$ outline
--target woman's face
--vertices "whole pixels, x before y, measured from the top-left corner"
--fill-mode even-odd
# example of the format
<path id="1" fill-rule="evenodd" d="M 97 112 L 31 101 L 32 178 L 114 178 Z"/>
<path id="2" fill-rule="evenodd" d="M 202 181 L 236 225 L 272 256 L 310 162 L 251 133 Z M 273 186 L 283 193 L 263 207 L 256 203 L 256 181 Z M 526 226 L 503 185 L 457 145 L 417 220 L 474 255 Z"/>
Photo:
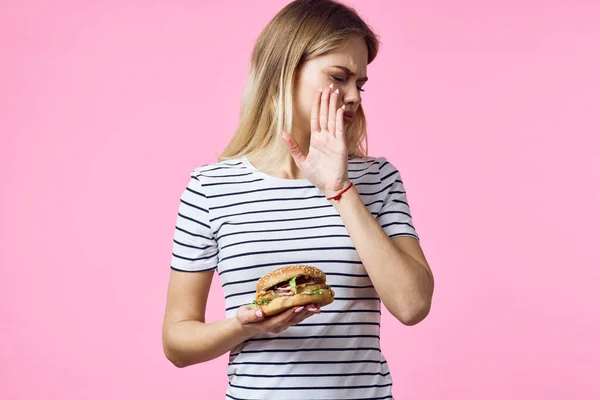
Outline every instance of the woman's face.
<path id="1" fill-rule="evenodd" d="M 324 55 L 307 61 L 300 69 L 294 93 L 294 114 L 293 119 L 294 131 L 305 134 L 310 132 L 310 122 L 312 106 L 317 91 L 333 84 L 333 90 L 339 89 L 340 94 L 338 108 L 345 104 L 345 110 L 344 120 L 345 126 L 351 122 L 353 114 L 358 108 L 361 101 L 361 91 L 367 79 L 367 73 L 368 51 L 364 38 L 356 37 L 349 39 L 342 47 Z"/>

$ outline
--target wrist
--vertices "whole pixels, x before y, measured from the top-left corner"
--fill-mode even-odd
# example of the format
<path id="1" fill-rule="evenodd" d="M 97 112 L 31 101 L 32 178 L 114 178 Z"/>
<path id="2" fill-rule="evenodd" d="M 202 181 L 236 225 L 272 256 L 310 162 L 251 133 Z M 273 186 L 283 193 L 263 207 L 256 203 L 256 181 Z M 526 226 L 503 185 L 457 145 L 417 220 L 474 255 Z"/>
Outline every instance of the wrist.
<path id="1" fill-rule="evenodd" d="M 343 196 L 347 191 L 351 189 L 352 183 L 350 180 L 346 180 L 340 184 L 339 188 L 334 190 L 326 190 L 322 191 L 327 200 L 332 201 L 334 197 L 339 196 Z"/>
<path id="2" fill-rule="evenodd" d="M 359 193 L 358 188 L 353 184 L 348 190 L 343 193 L 337 201 L 333 199 L 329 201 L 338 212 L 342 212 L 348 210 L 355 210 L 357 205 L 364 205 Z"/>

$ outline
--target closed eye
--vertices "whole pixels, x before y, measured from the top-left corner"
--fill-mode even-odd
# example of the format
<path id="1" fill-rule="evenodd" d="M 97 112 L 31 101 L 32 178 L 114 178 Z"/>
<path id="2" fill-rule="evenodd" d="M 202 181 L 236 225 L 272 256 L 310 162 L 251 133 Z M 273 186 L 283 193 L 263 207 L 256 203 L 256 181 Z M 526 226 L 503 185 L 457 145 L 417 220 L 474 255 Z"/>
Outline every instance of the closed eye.
<path id="1" fill-rule="evenodd" d="M 336 76 L 332 76 L 332 77 L 335 81 L 344 83 L 346 81 L 345 78 L 338 77 Z M 364 92 L 365 90 L 361 88 L 363 87 L 357 86 L 357 88 L 360 92 Z"/>

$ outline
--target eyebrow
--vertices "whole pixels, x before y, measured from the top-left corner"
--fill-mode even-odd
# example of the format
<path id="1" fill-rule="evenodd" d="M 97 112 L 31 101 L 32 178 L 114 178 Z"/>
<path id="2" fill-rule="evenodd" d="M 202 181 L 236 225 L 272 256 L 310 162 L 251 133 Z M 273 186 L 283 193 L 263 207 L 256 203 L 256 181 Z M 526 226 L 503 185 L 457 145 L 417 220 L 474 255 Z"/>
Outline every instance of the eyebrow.
<path id="1" fill-rule="evenodd" d="M 346 67 L 342 66 L 333 66 L 334 68 L 338 68 L 343 70 L 348 74 L 351 76 L 356 76 L 356 74 Z M 365 78 L 360 78 L 356 80 L 362 82 L 366 82 L 368 81 L 368 77 L 363 77 Z"/>

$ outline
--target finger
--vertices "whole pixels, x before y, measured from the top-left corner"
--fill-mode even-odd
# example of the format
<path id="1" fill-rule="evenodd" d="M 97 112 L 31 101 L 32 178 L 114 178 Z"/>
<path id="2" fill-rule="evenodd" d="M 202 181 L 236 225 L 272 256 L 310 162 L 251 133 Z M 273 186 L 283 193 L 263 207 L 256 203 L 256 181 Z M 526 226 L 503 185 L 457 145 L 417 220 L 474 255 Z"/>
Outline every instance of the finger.
<path id="1" fill-rule="evenodd" d="M 295 325 L 301 316 L 307 312 L 308 312 L 306 308 L 308 306 L 300 306 L 296 307 L 293 307 L 289 310 L 294 310 L 286 321 L 282 322 L 282 325 L 286 327 L 286 328 L 292 325 Z"/>
<path id="2" fill-rule="evenodd" d="M 296 325 L 304 320 L 314 313 L 306 310 L 307 309 L 303 309 L 303 311 L 298 313 L 297 314 L 297 315 L 292 318 L 289 323 L 290 326 Z"/>
<path id="3" fill-rule="evenodd" d="M 313 102 L 311 114 L 311 133 L 316 133 L 320 131 L 319 118 L 319 111 L 322 93 L 321 89 L 320 91 L 318 91 Z"/>
<path id="4" fill-rule="evenodd" d="M 330 96 L 329 108 L 328 125 L 328 131 L 331 135 L 335 135 L 336 129 L 336 121 L 337 107 L 337 103 L 339 95 L 339 89 L 336 89 Z"/>
<path id="5" fill-rule="evenodd" d="M 270 324 L 270 326 L 275 327 L 283 325 L 287 323 L 290 319 L 294 317 L 296 307 L 292 307 L 280 313 L 269 318 Z"/>
<path id="6" fill-rule="evenodd" d="M 320 310 L 320 308 L 318 304 L 310 304 L 306 306 L 307 311 L 311 312 L 312 313 L 319 312 Z"/>
<path id="7" fill-rule="evenodd" d="M 281 134 L 284 142 L 290 153 L 295 161 L 297 166 L 301 169 L 306 157 L 297 142 L 292 135 L 286 132 L 282 131 Z"/>
<path id="8" fill-rule="evenodd" d="M 297 320 L 308 311 L 306 309 L 307 306 L 305 304 L 304 306 L 300 306 L 294 307 L 294 313 L 290 319 L 290 322 L 296 321 Z"/>
<path id="9" fill-rule="evenodd" d="M 272 317 L 268 321 L 268 330 L 272 332 L 279 333 L 287 329 L 291 324 L 291 320 L 299 313 L 296 313 L 296 307 L 293 307 L 285 311 Z"/>
<path id="10" fill-rule="evenodd" d="M 251 308 L 246 305 L 239 308 L 237 314 L 238 318 L 242 324 L 247 324 L 251 323 L 258 322 L 264 319 L 264 315 L 263 311 L 259 308 Z"/>
<path id="11" fill-rule="evenodd" d="M 336 139 L 345 139 L 345 129 L 343 117 L 344 111 L 344 106 L 340 107 L 342 108 L 337 109 L 336 114 L 336 128 L 335 133 L 334 135 Z"/>
<path id="12" fill-rule="evenodd" d="M 294 311 L 289 318 L 287 322 L 288 324 L 297 319 L 299 315 L 301 315 L 306 312 L 306 305 L 302 305 L 304 306 L 299 306 L 293 307 L 293 311 Z"/>
<path id="13" fill-rule="evenodd" d="M 320 127 L 319 131 L 326 131 L 328 122 L 328 106 L 329 98 L 332 87 L 331 86 L 324 89 L 322 96 L 321 95 L 320 110 L 319 114 L 320 116 L 319 120 L 320 122 Z"/>
<path id="14" fill-rule="evenodd" d="M 301 322 L 310 317 L 316 314 L 320 314 L 320 307 L 317 305 L 307 305 L 307 307 L 300 317 L 300 321 L 296 322 L 298 323 Z M 311 311 L 311 309 L 315 310 L 316 311 Z"/>
<path id="15" fill-rule="evenodd" d="M 307 311 L 302 317 L 295 325 L 297 325 L 307 319 L 315 315 L 317 313 Z"/>
<path id="16" fill-rule="evenodd" d="M 313 315 L 320 312 L 320 308 L 319 305 L 315 304 L 307 304 L 302 307 L 298 307 L 297 312 L 295 312 L 299 315 L 293 317 L 291 321 L 294 325 L 304 320 L 312 315 Z M 299 313 L 298 310 L 301 309 Z"/>

